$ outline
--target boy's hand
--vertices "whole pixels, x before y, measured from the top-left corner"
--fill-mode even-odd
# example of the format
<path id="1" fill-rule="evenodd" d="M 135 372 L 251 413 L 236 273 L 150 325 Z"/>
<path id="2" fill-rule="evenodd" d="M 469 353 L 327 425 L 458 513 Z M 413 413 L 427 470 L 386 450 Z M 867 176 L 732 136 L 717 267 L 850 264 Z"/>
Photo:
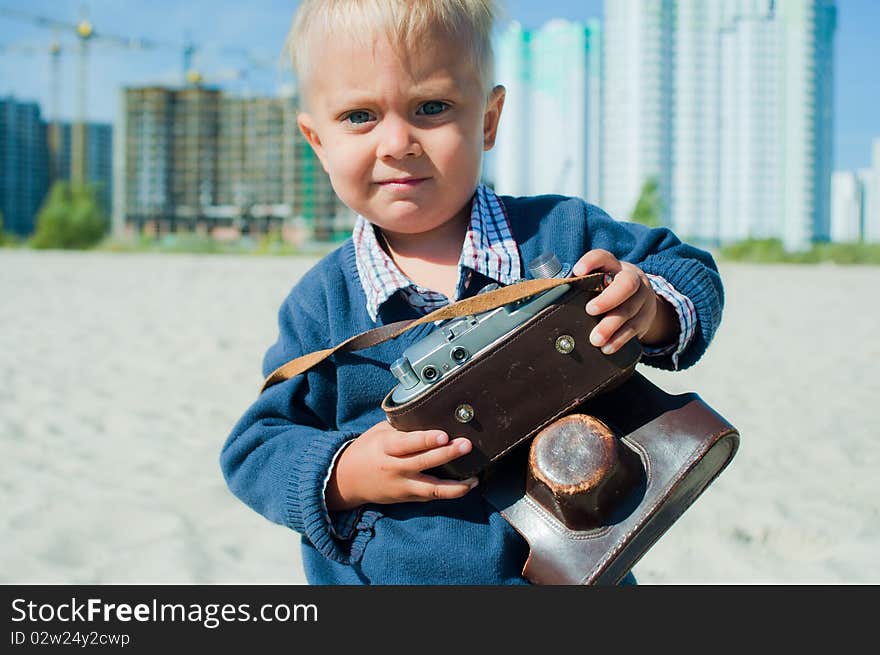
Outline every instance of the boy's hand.
<path id="1" fill-rule="evenodd" d="M 445 432 L 438 430 L 404 432 L 396 430 L 386 421 L 382 421 L 359 436 L 339 456 L 327 486 L 326 501 L 329 509 L 338 510 L 352 509 L 368 502 L 384 504 L 389 503 L 459 498 L 468 493 L 477 483 L 476 477 L 462 481 L 441 479 L 426 474 L 421 471 L 444 464 L 457 458 L 471 450 L 471 442 L 465 438 L 449 439 Z"/>
<path id="2" fill-rule="evenodd" d="M 602 271 L 613 277 L 612 282 L 597 296 L 586 305 L 586 312 L 593 316 L 605 314 L 590 334 L 590 341 L 594 346 L 601 347 L 604 354 L 613 354 L 634 336 L 644 345 L 664 345 L 674 341 L 679 331 L 679 321 L 672 306 L 655 293 L 645 273 L 634 264 L 619 261 L 613 254 L 605 250 L 597 249 L 590 251 L 581 257 L 571 270 L 573 275 L 580 276 L 591 272 Z"/>

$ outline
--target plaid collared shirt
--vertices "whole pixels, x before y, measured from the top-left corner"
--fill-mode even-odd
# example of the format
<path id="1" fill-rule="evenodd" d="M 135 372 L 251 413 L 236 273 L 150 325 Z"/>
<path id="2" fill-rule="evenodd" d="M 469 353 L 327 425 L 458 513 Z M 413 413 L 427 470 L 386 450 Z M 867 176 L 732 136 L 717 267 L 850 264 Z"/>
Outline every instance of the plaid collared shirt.
<path id="1" fill-rule="evenodd" d="M 465 237 L 458 268 L 459 274 L 456 299 L 461 297 L 474 271 L 505 285 L 512 284 L 520 278 L 521 263 L 517 245 L 512 236 L 502 203 L 491 189 L 480 184 L 475 194 L 469 227 Z M 366 219 L 358 215 L 353 234 L 358 274 L 367 298 L 367 311 L 374 322 L 382 304 L 399 290 L 407 302 L 421 313 L 426 314 L 449 303 L 450 299 L 442 293 L 422 287 L 407 278 L 381 246 L 373 227 Z"/>

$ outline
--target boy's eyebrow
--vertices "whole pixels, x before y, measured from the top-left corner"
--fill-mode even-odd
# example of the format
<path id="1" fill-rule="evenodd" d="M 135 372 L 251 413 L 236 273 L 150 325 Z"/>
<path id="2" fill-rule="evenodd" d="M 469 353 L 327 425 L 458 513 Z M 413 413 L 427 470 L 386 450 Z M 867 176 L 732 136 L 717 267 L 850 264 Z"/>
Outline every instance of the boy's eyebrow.
<path id="1" fill-rule="evenodd" d="M 460 92 L 460 85 L 452 80 L 446 80 L 437 82 L 429 82 L 422 85 L 416 86 L 413 95 L 419 97 L 434 97 L 456 95 Z"/>
<path id="2" fill-rule="evenodd" d="M 426 99 L 444 97 L 457 96 L 461 94 L 460 85 L 452 80 L 426 82 L 409 90 L 410 96 L 415 99 Z M 336 95 L 327 94 L 327 105 L 332 108 L 340 108 L 353 107 L 372 104 L 375 100 L 374 95 L 368 92 L 359 90 L 348 93 L 342 90 Z"/>

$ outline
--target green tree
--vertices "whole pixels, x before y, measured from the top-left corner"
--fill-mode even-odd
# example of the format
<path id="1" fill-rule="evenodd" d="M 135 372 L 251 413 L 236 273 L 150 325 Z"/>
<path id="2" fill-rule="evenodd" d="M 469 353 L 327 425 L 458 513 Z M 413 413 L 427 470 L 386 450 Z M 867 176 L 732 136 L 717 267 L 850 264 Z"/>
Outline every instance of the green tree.
<path id="1" fill-rule="evenodd" d="M 108 228 L 108 221 L 99 205 L 95 188 L 90 185 L 73 185 L 65 181 L 60 181 L 53 184 L 37 216 L 37 229 L 30 243 L 35 248 L 87 249 L 101 241 Z"/>
<path id="2" fill-rule="evenodd" d="M 657 227 L 661 225 L 661 220 L 663 208 L 659 193 L 659 185 L 655 177 L 649 177 L 644 183 L 641 190 L 639 198 L 632 213 L 631 220 L 635 222 L 643 224 L 649 227 Z"/>
<path id="3" fill-rule="evenodd" d="M 4 219 L 2 211 L 0 211 L 0 246 L 4 245 L 4 244 L 6 240 L 4 230 L 3 232 Z"/>

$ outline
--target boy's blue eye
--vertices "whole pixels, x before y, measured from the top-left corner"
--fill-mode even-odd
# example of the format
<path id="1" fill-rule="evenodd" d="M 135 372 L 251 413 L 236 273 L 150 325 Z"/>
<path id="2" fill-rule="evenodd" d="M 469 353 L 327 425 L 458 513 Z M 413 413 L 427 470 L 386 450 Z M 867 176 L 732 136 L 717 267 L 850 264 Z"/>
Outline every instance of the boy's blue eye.
<path id="1" fill-rule="evenodd" d="M 426 115 L 436 115 L 443 112 L 447 108 L 448 104 L 440 101 L 430 101 L 423 104 L 419 109 L 418 113 Z"/>
<path id="2" fill-rule="evenodd" d="M 346 116 L 346 120 L 350 121 L 353 124 L 362 124 L 367 122 L 371 120 L 371 116 L 368 112 L 360 110 L 361 111 L 355 111 Z"/>

